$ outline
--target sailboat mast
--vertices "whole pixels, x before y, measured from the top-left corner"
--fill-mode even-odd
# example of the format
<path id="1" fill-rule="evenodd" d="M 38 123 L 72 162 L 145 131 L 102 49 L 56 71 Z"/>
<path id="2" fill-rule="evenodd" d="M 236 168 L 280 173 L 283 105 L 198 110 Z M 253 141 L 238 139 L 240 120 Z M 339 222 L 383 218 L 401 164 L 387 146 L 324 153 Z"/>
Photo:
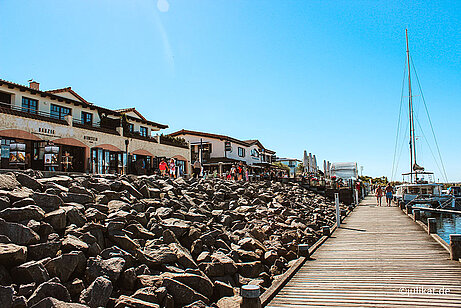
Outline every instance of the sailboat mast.
<path id="1" fill-rule="evenodd" d="M 411 84 L 410 63 L 410 58 L 409 49 L 408 36 L 407 29 L 405 30 L 406 36 L 407 57 L 408 69 L 408 79 L 409 99 L 409 103 L 410 137 L 410 164 L 411 162 L 410 169 L 410 180 L 412 184 L 413 182 L 413 167 L 415 163 L 416 165 L 416 155 L 415 140 L 414 117 L 413 113 L 412 92 Z"/>

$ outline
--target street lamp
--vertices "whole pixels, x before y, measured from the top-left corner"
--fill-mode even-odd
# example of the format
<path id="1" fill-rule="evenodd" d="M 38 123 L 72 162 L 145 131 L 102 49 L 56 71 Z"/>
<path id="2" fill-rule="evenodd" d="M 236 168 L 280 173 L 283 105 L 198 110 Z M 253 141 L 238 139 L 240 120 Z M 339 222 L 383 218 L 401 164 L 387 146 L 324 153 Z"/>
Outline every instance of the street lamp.
<path id="1" fill-rule="evenodd" d="M 129 164 L 128 162 L 129 158 L 128 147 L 129 143 L 129 139 L 127 139 L 125 140 L 126 152 L 126 174 L 130 173 L 129 172 Z"/>

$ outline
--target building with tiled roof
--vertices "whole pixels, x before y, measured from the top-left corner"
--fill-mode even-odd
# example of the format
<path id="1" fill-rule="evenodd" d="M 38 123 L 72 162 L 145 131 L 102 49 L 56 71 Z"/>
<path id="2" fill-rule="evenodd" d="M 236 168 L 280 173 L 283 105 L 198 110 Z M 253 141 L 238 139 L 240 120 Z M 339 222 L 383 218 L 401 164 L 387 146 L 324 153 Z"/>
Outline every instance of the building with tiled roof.
<path id="1" fill-rule="evenodd" d="M 266 148 L 257 140 L 242 140 L 232 137 L 224 135 L 188 130 L 183 129 L 170 134 L 170 136 L 184 138 L 191 146 L 191 163 L 197 160 L 201 161 L 204 166 L 210 170 L 214 170 L 219 166 L 224 171 L 228 170 L 232 164 L 243 164 L 254 169 L 262 169 L 270 166 L 275 156 L 275 152 Z"/>
<path id="2" fill-rule="evenodd" d="M 41 170 L 58 170 L 99 173 L 122 173 L 128 170 L 132 173 L 145 174 L 153 171 L 157 166 L 156 160 L 162 158 L 175 158 L 183 167 L 184 171 L 188 172 L 190 153 L 189 144 L 170 138 L 162 138 L 156 133 L 169 126 L 148 120 L 134 108 L 114 110 L 101 107 L 88 101 L 70 87 L 45 91 L 41 90 L 38 82 L 30 81 L 29 86 L 23 85 L 0 79 L 0 128 L 1 150 L 0 168 L 15 168 L 19 166 Z M 50 144 L 59 149 L 58 153 L 47 153 Z M 10 151 L 17 142 L 24 151 Z M 72 158 L 71 163 L 63 163 L 63 159 L 70 154 Z M 48 163 L 53 161 L 53 167 Z M 11 162 L 16 159 L 20 162 Z"/>

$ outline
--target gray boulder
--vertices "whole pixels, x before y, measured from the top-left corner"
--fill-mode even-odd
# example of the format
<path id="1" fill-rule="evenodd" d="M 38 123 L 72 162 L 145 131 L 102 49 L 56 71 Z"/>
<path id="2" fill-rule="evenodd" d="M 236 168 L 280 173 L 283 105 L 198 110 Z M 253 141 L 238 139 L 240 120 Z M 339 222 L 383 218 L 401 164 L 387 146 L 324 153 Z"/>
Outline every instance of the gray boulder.
<path id="1" fill-rule="evenodd" d="M 58 209 L 53 211 L 52 211 L 45 214 L 45 216 L 44 221 L 50 224 L 56 231 L 63 230 L 66 226 L 66 212 L 62 209 Z"/>
<path id="2" fill-rule="evenodd" d="M 0 264 L 9 266 L 12 265 L 21 264 L 25 262 L 27 258 L 27 249 L 26 247 L 13 244 L 0 244 Z"/>
<path id="3" fill-rule="evenodd" d="M 50 279 L 49 274 L 46 269 L 41 262 L 35 261 L 30 261 L 25 263 L 24 263 L 15 267 L 11 269 L 11 275 L 13 279 L 16 283 L 20 283 L 25 284 L 33 282 L 38 283 L 42 283 Z"/>
<path id="4" fill-rule="evenodd" d="M 15 222 L 31 220 L 41 221 L 45 217 L 45 213 L 40 207 L 33 205 L 27 205 L 29 206 L 19 207 L 20 208 L 11 207 L 0 211 L 0 218 L 7 220 L 5 221 Z"/>
<path id="5" fill-rule="evenodd" d="M 66 302 L 70 302 L 71 298 L 69 293 L 65 286 L 60 283 L 51 281 L 47 281 L 39 285 L 30 297 L 27 302 L 27 304 L 29 307 L 33 306 L 38 303 L 45 298 L 50 297 Z"/>
<path id="6" fill-rule="evenodd" d="M 104 276 L 108 277 L 111 281 L 115 283 L 118 279 L 122 271 L 125 264 L 125 260 L 123 258 L 117 257 L 112 258 L 105 260 L 99 257 L 92 258 L 88 258 L 87 266 L 85 274 L 86 279 L 90 282 L 100 276 Z"/>
<path id="7" fill-rule="evenodd" d="M 11 174 L 0 174 L 0 190 L 14 190 L 16 187 L 20 185 L 21 184 L 17 181 L 15 176 Z"/>
<path id="8" fill-rule="evenodd" d="M 90 285 L 87 289 L 83 290 L 80 296 L 79 301 L 81 303 L 87 305 L 92 308 L 105 307 L 109 299 L 112 292 L 113 287 L 111 281 L 104 277 L 97 277 Z"/>
<path id="9" fill-rule="evenodd" d="M 128 308 L 126 307 L 135 308 L 157 308 L 161 307 L 158 304 L 131 297 L 125 295 L 121 295 L 117 300 L 115 304 L 115 308 Z"/>
<path id="10" fill-rule="evenodd" d="M 13 307 L 13 300 L 14 290 L 12 286 L 0 286 L 0 303 L 2 308 L 9 308 Z"/>
<path id="11" fill-rule="evenodd" d="M 21 185 L 31 189 L 35 191 L 39 190 L 40 192 L 43 188 L 43 185 L 34 178 L 24 173 L 20 172 L 19 172 L 17 173 L 16 174 L 16 179 Z"/>
<path id="12" fill-rule="evenodd" d="M 66 253 L 52 259 L 46 263 L 45 267 L 51 277 L 58 277 L 61 282 L 67 282 L 73 273 L 77 266 L 79 262 L 78 252 L 72 252 L 70 253 Z"/>
<path id="13" fill-rule="evenodd" d="M 7 222 L 0 218 L 0 234 L 7 236 L 12 242 L 18 245 L 27 245 L 37 243 L 40 239 L 39 235 L 30 228 L 18 223 L 11 222 Z"/>
<path id="14" fill-rule="evenodd" d="M 61 301 L 55 298 L 51 297 L 46 297 L 30 308 L 88 308 L 88 306 L 86 305 L 81 304 L 77 303 L 72 303 Z"/>
<path id="15" fill-rule="evenodd" d="M 28 259 L 31 260 L 40 260 L 48 257 L 52 258 L 56 257 L 57 253 L 59 250 L 61 246 L 61 242 L 59 241 L 48 241 L 48 242 L 31 245 L 28 246 Z"/>
<path id="16" fill-rule="evenodd" d="M 208 299 L 204 296 L 188 286 L 171 278 L 165 277 L 162 282 L 162 286 L 163 286 L 167 289 L 169 294 L 171 294 L 175 301 L 175 305 L 182 306 L 190 304 L 196 301 L 201 300 L 208 304 Z"/>
<path id="17" fill-rule="evenodd" d="M 63 203 L 62 199 L 59 196 L 51 194 L 45 193 L 39 193 L 35 192 L 32 196 L 36 204 L 47 212 L 50 212 L 59 208 Z"/>

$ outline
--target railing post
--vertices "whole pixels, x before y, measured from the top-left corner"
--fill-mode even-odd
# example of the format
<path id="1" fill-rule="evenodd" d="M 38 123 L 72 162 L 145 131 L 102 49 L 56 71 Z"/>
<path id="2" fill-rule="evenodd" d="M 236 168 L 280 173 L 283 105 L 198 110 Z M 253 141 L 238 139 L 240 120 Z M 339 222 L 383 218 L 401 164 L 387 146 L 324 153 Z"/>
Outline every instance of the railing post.
<path id="1" fill-rule="evenodd" d="M 406 204 L 406 213 L 409 214 L 412 212 L 412 205 L 410 204 Z"/>
<path id="2" fill-rule="evenodd" d="M 340 215 L 339 198 L 339 193 L 335 193 L 335 200 L 336 214 L 336 218 L 337 226 L 339 229 L 341 221 Z"/>
<path id="3" fill-rule="evenodd" d="M 427 220 L 428 228 L 428 232 L 429 234 L 433 234 L 437 233 L 437 229 L 436 218 L 428 218 Z"/>
<path id="4" fill-rule="evenodd" d="M 413 212 L 413 217 L 414 221 L 416 221 L 420 220 L 421 216 L 421 211 L 418 209 L 414 209 Z"/>
<path id="5" fill-rule="evenodd" d="M 331 234 L 329 226 L 323 226 L 322 228 L 322 232 L 323 236 L 330 236 Z"/>
<path id="6" fill-rule="evenodd" d="M 242 301 L 240 305 L 240 308 L 259 308 L 261 307 L 260 294 L 260 290 L 259 286 L 255 285 L 245 285 L 241 287 L 241 291 Z"/>
<path id="7" fill-rule="evenodd" d="M 310 256 L 309 249 L 309 245 L 307 244 L 299 244 L 298 247 L 298 257 L 304 257 L 309 258 Z"/>
<path id="8" fill-rule="evenodd" d="M 461 257 L 461 234 L 450 234 L 450 255 L 452 260 L 459 260 Z"/>

